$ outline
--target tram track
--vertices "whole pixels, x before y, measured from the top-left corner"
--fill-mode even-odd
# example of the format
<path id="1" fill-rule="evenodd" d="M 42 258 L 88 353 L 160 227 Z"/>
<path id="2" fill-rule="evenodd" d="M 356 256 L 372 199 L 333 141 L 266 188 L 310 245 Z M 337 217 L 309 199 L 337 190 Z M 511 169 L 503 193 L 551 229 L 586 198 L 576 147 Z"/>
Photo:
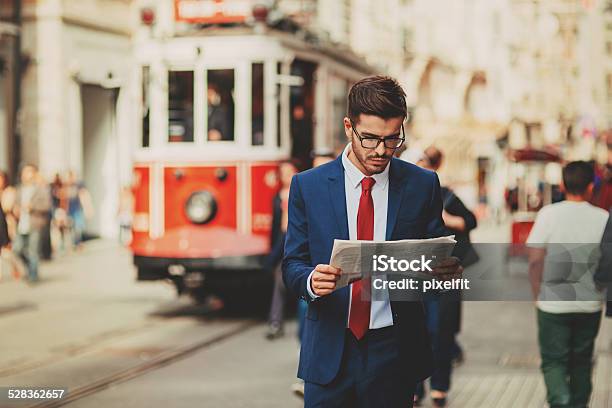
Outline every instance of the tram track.
<path id="1" fill-rule="evenodd" d="M 44 355 L 35 357 L 23 356 L 0 361 L 0 380 L 6 380 L 12 377 L 43 369 L 49 366 L 87 355 L 93 353 L 102 351 L 104 347 L 112 348 L 114 343 L 149 332 L 154 333 L 167 328 L 168 322 L 177 322 L 177 318 L 195 318 L 195 320 L 215 320 L 216 312 L 191 303 L 185 304 L 172 301 L 158 307 L 154 311 L 148 312 L 148 318 L 123 326 L 118 326 L 95 332 L 80 338 L 67 338 L 65 342 L 54 345 L 44 350 Z M 0 305 L 0 318 L 23 312 L 34 311 L 42 309 L 39 305 L 33 302 L 16 302 L 5 305 Z"/>
<path id="2" fill-rule="evenodd" d="M 75 343 L 71 342 L 58 346 L 51 350 L 54 354 L 49 357 L 31 360 L 25 360 L 0 368 L 0 379 L 25 373 L 29 371 L 42 369 L 48 366 L 62 361 L 68 358 L 74 358 L 84 354 L 98 349 L 106 343 L 122 339 L 135 333 L 139 333 L 143 330 L 156 328 L 158 324 L 157 322 L 146 321 L 130 327 L 117 329 L 112 331 L 99 334 L 85 341 Z"/>
<path id="3" fill-rule="evenodd" d="M 248 321 L 240 324 L 233 328 L 201 341 L 182 347 L 167 351 L 156 356 L 147 361 L 117 372 L 110 374 L 88 384 L 69 389 L 66 397 L 60 400 L 48 401 L 41 402 L 28 406 L 28 408 L 52 408 L 61 407 L 93 394 L 97 393 L 117 384 L 122 383 L 156 370 L 183 359 L 199 351 L 203 350 L 237 336 L 247 331 L 259 323 L 256 321 Z"/>

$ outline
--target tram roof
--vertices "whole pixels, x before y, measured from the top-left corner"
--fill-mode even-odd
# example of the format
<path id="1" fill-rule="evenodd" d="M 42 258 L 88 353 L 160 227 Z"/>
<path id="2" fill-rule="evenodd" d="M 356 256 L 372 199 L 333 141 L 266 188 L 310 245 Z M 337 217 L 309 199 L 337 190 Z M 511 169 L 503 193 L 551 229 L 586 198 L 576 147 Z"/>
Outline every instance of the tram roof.
<path id="1" fill-rule="evenodd" d="M 223 26 L 213 25 L 194 28 L 175 34 L 178 38 L 199 37 L 249 36 L 256 36 L 268 38 L 275 41 L 279 41 L 283 46 L 302 51 L 318 52 L 336 61 L 346 65 L 365 74 L 375 74 L 380 70 L 365 61 L 363 56 L 358 55 L 347 46 L 324 39 L 309 31 L 299 30 L 294 31 L 286 29 L 281 29 L 267 25 L 241 25 Z"/>

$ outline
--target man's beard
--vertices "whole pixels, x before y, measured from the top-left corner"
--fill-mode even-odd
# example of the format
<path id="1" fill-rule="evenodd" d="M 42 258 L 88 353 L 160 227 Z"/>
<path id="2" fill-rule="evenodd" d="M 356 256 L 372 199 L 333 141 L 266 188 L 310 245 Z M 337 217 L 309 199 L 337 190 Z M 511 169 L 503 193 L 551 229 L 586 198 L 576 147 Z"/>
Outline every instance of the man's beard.
<path id="1" fill-rule="evenodd" d="M 366 155 L 362 164 L 363 167 L 369 170 L 373 170 L 372 174 L 378 174 L 382 173 L 388 164 L 390 156 L 386 155 L 382 155 L 374 154 L 376 155 L 368 156 Z M 381 165 L 382 163 L 375 164 L 367 161 L 371 159 L 385 159 L 386 161 L 382 167 Z"/>

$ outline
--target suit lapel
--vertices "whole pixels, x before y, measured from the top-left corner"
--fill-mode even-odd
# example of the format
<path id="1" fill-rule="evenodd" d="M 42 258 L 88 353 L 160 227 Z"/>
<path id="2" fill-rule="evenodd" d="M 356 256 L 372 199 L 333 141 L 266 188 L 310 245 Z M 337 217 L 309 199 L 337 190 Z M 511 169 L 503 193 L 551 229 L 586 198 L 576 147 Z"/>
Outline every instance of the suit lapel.
<path id="1" fill-rule="evenodd" d="M 396 164 L 396 159 L 392 159 L 390 164 L 389 175 L 389 183 L 388 204 L 387 217 L 386 240 L 391 240 L 393 230 L 395 226 L 400 205 L 403 191 L 405 184 L 399 172 L 398 166 Z"/>
<path id="2" fill-rule="evenodd" d="M 342 164 L 342 159 L 340 155 L 335 161 L 332 172 L 328 177 L 329 183 L 330 202 L 334 212 L 338 228 L 339 236 L 343 239 L 349 239 L 348 224 L 348 220 L 346 206 L 344 171 Z"/>

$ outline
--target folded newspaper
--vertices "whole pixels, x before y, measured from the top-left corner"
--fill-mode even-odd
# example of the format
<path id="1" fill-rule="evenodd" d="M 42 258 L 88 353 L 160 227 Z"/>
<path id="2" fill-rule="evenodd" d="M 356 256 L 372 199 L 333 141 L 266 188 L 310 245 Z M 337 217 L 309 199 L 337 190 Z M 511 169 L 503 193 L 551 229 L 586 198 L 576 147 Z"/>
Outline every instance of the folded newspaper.
<path id="1" fill-rule="evenodd" d="M 340 279 L 336 282 L 336 288 L 341 288 L 357 280 L 370 276 L 383 273 L 374 270 L 374 260 L 386 255 L 385 261 L 393 258 L 396 262 L 402 260 L 409 263 L 414 260 L 421 260 L 426 259 L 432 261 L 431 266 L 435 267 L 436 263 L 451 256 L 455 243 L 454 235 L 429 239 L 412 239 L 393 241 L 377 241 L 343 240 L 335 239 L 331 257 L 329 264 L 342 270 Z M 384 272 L 395 274 L 400 274 L 406 277 L 418 279 L 433 279 L 432 274 L 412 270 L 392 271 L 388 269 Z"/>

